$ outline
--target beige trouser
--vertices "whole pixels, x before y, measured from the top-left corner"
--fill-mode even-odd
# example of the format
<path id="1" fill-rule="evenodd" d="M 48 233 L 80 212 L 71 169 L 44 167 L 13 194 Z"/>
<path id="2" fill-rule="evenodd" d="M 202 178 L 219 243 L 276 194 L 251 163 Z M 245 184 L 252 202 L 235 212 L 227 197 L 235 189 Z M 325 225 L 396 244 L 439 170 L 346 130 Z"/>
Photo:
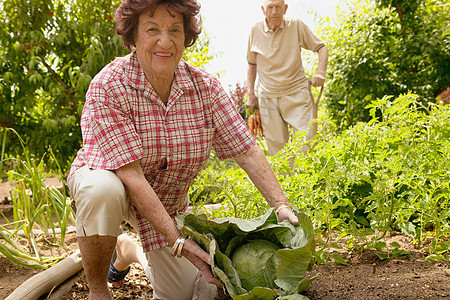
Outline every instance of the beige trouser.
<path id="1" fill-rule="evenodd" d="M 70 182 L 69 188 L 76 205 L 76 230 L 77 236 L 107 235 L 117 237 L 120 233 L 120 224 L 124 219 L 137 230 L 137 219 L 126 195 L 124 186 L 114 172 L 106 170 L 91 170 L 86 166 L 78 170 Z M 164 247 L 159 249 L 146 252 L 146 256 L 149 264 L 145 271 L 154 289 L 152 296 L 156 299 L 178 300 L 182 299 L 191 300 L 195 281 L 199 272 L 197 268 L 185 258 L 176 258 L 170 255 L 170 247 Z"/>
<path id="2" fill-rule="evenodd" d="M 293 127 L 294 132 L 301 131 L 308 132 L 305 137 L 306 139 L 310 139 L 309 126 L 313 119 L 313 107 L 308 89 L 306 88 L 298 92 L 290 95 L 279 97 L 270 97 L 262 93 L 258 98 L 262 124 L 268 148 L 269 155 L 273 156 L 284 147 L 289 140 L 289 125 Z"/>

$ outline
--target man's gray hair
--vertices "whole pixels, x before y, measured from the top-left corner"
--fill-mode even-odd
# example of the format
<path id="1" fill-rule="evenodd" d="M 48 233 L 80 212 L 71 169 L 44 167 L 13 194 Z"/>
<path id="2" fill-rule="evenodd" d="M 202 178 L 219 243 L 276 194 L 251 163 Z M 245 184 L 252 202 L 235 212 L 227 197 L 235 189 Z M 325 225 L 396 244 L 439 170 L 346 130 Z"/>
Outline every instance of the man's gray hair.
<path id="1" fill-rule="evenodd" d="M 260 3 L 261 1 L 261 5 L 265 6 L 267 1 L 270 1 L 268 0 L 261 0 Z M 287 1 L 285 0 L 283 0 L 283 1 L 285 5 Z"/>

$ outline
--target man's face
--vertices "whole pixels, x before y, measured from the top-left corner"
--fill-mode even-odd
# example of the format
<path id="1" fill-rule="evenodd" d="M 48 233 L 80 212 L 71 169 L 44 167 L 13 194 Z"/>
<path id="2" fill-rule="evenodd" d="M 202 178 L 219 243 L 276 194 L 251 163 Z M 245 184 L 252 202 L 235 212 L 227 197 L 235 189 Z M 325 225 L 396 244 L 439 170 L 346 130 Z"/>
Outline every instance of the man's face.
<path id="1" fill-rule="evenodd" d="M 281 24 L 283 20 L 283 17 L 286 12 L 288 6 L 286 5 L 284 0 L 267 0 L 262 7 L 263 12 L 265 16 L 268 26 L 273 30 L 277 29 Z"/>

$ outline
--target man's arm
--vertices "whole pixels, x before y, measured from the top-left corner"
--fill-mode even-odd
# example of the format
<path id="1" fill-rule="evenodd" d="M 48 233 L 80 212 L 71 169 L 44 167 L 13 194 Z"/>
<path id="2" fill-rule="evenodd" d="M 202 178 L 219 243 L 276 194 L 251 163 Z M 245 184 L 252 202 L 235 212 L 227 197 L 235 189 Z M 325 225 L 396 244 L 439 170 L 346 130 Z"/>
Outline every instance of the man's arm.
<path id="1" fill-rule="evenodd" d="M 328 49 L 325 45 L 319 49 L 318 54 L 318 66 L 317 75 L 314 75 L 311 80 L 312 85 L 316 87 L 319 86 L 323 86 L 325 81 L 327 65 L 328 63 L 329 51 Z"/>
<path id="2" fill-rule="evenodd" d="M 250 64 L 249 62 L 248 66 L 247 75 L 248 95 L 247 105 L 249 106 L 250 112 L 253 112 L 255 105 L 257 108 L 258 104 L 258 101 L 255 94 L 255 90 L 254 90 L 257 72 L 257 65 L 255 64 Z"/>

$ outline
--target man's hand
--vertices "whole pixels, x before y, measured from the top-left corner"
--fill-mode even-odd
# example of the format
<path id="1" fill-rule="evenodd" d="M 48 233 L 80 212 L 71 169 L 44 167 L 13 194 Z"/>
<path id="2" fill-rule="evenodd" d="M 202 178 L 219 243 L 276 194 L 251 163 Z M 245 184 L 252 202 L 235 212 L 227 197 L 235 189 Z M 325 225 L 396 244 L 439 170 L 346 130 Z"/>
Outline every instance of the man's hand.
<path id="1" fill-rule="evenodd" d="M 323 86 L 325 81 L 325 77 L 321 75 L 314 75 L 311 80 L 311 82 L 312 86 L 316 87 L 321 86 Z"/>
<path id="2" fill-rule="evenodd" d="M 253 113 L 255 106 L 258 107 L 258 100 L 254 93 L 249 93 L 248 95 L 247 104 L 249 108 L 251 113 Z"/>

